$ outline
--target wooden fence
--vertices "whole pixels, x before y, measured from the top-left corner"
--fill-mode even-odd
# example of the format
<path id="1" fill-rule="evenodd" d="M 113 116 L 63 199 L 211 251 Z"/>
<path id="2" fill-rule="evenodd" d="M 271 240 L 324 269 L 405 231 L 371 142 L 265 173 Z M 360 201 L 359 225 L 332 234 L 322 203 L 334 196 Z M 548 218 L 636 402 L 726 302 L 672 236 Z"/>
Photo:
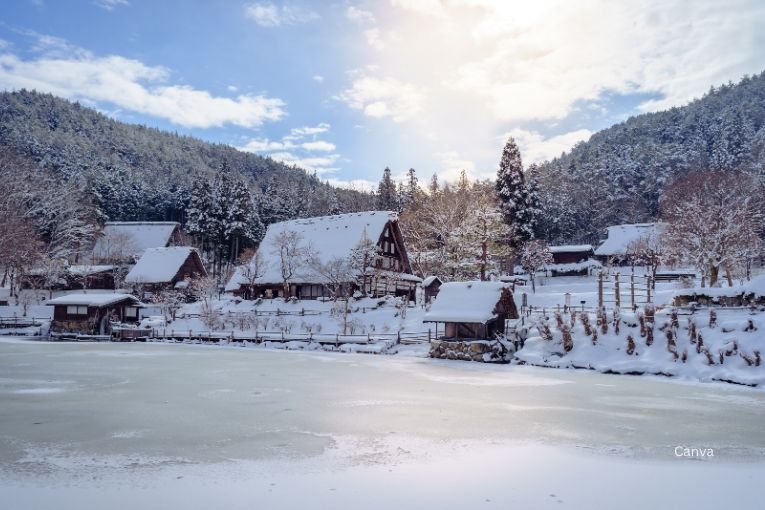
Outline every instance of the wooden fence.
<path id="1" fill-rule="evenodd" d="M 43 323 L 51 320 L 50 317 L 41 318 L 35 317 L 0 317 L 0 328 L 15 328 L 36 327 L 40 327 Z"/>
<path id="2" fill-rule="evenodd" d="M 149 340 L 178 341 L 192 341 L 216 343 L 225 342 L 251 342 L 255 343 L 272 342 L 285 343 L 295 341 L 311 342 L 324 345 L 359 344 L 369 344 L 382 341 L 406 345 L 429 342 L 430 332 L 403 332 L 387 334 L 349 334 L 293 333 L 282 331 L 266 331 L 242 332 L 230 331 L 224 332 L 202 331 L 187 331 L 160 329 L 154 328 L 144 337 Z"/>

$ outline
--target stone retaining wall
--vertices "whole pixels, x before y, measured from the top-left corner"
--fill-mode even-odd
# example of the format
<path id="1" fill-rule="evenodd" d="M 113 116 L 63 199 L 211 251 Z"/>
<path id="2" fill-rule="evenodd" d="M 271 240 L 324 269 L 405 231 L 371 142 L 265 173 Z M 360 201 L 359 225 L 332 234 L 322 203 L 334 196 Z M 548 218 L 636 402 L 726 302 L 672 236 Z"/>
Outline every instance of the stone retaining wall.
<path id="1" fill-rule="evenodd" d="M 444 340 L 435 340 L 431 342 L 429 356 L 432 358 L 481 362 L 496 363 L 509 363 L 513 356 L 514 352 L 513 346 L 508 342 L 481 340 L 450 341 Z"/>

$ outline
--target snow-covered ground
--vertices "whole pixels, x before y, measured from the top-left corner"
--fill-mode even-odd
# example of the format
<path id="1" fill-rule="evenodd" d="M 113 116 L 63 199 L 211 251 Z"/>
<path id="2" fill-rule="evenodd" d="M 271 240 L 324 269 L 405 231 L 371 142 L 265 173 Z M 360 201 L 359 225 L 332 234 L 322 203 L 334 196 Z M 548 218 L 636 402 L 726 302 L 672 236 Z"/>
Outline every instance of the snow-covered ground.
<path id="1" fill-rule="evenodd" d="M 732 386 L 677 383 L 667 379 L 622 377 L 585 371 L 555 371 L 523 366 L 496 366 L 415 358 L 220 348 L 215 346 L 147 344 L 64 344 L 0 339 L 0 491 L 6 508 L 64 509 L 205 508 L 485 508 L 760 508 L 760 486 L 765 477 L 765 393 Z M 712 450 L 714 457 L 683 458 L 683 447 Z"/>
<path id="2" fill-rule="evenodd" d="M 515 299 L 519 306 L 525 298 L 534 311 L 524 320 L 530 336 L 512 362 L 559 368 L 587 368 L 603 372 L 659 374 L 699 381 L 720 381 L 765 386 L 765 312 L 742 309 L 718 308 L 716 322 L 710 326 L 709 311 L 679 315 L 674 326 L 669 304 L 676 293 L 684 291 L 678 283 L 657 283 L 653 301 L 658 307 L 650 339 L 639 323 L 642 312 L 622 311 L 617 333 L 612 311 L 607 312 L 608 326 L 606 331 L 597 326 L 597 315 L 592 311 L 597 305 L 597 280 L 593 277 L 544 277 L 538 282 L 536 294 L 529 286 L 516 288 Z M 178 318 L 165 325 L 162 319 L 148 319 L 143 323 L 163 336 L 216 334 L 222 336 L 255 337 L 268 340 L 257 346 L 271 349 L 356 352 L 376 354 L 401 354 L 424 357 L 428 352 L 427 338 L 434 325 L 422 322 L 427 310 L 420 306 L 401 307 L 401 300 L 392 298 L 352 300 L 346 317 L 340 304 L 310 300 L 285 303 L 282 299 L 248 301 L 226 296 L 212 302 L 215 320 L 205 320 L 211 315 L 202 302 L 185 305 L 178 311 Z M 564 346 L 564 336 L 555 315 L 564 307 L 566 293 L 570 293 L 570 302 L 578 313 L 574 320 L 565 312 L 561 318 L 563 324 L 570 325 L 572 345 Z M 597 337 L 582 324 L 582 306 L 589 310 L 588 317 Z M 0 317 L 19 314 L 18 307 L 0 307 Z M 51 307 L 37 305 L 29 312 L 38 316 L 51 311 Z M 547 318 L 548 335 L 539 327 L 543 309 Z M 420 340 L 420 345 L 396 345 L 399 339 Z M 628 283 L 623 283 L 623 303 L 628 303 Z M 346 342 L 334 343 L 335 336 L 344 334 Z M 623 282 L 629 281 L 628 268 L 624 268 Z M 460 303 L 454 302 L 455 314 L 460 313 Z M 5 332 L 23 334 L 22 330 L 5 330 Z M 30 333 L 38 335 L 40 328 L 33 328 Z"/>

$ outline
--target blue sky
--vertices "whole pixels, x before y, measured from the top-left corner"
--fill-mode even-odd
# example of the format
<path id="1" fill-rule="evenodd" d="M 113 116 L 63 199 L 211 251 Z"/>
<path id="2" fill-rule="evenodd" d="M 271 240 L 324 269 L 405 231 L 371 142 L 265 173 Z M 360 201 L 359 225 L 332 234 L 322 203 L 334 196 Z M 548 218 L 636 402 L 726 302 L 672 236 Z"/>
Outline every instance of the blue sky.
<path id="1" fill-rule="evenodd" d="M 518 139 L 526 163 L 551 158 L 594 132 L 635 114 L 683 104 L 715 85 L 763 70 L 765 50 L 765 3 L 754 0 L 711 1 L 655 0 L 631 1 L 583 0 L 495 1 L 487 0 L 267 1 L 20 0 L 6 3 L 0 15 L 0 89 L 34 88 L 86 103 L 120 120 L 143 123 L 230 145 L 300 165 L 337 184 L 376 182 L 387 165 L 399 176 L 413 166 L 424 181 L 434 173 L 452 180 L 463 167 L 474 177 L 490 177 L 495 171 L 502 145 L 508 134 Z"/>

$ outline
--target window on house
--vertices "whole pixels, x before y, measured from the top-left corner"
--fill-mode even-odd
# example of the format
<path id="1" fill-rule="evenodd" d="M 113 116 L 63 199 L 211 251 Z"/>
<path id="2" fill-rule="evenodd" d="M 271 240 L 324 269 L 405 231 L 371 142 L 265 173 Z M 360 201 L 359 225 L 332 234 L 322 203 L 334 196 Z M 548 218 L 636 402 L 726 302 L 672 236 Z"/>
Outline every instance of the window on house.
<path id="1" fill-rule="evenodd" d="M 133 306 L 129 306 L 125 307 L 125 316 L 127 317 L 136 318 L 138 315 L 138 308 Z"/>
<path id="2" fill-rule="evenodd" d="M 67 306 L 66 311 L 67 315 L 88 315 L 87 306 L 80 306 L 71 305 Z"/>

